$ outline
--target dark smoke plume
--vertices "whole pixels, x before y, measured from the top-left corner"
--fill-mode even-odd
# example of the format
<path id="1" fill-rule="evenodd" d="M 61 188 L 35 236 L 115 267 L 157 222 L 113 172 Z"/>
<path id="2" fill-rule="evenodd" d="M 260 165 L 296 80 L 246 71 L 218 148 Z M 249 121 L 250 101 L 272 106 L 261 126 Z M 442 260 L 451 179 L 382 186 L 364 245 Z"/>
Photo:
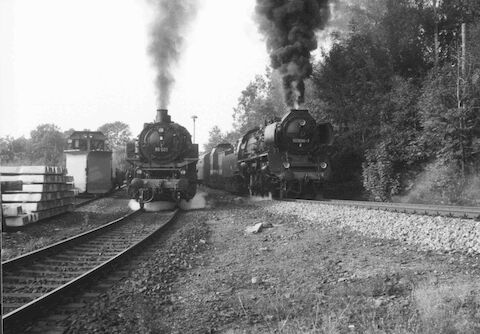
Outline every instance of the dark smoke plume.
<path id="1" fill-rule="evenodd" d="M 259 30 L 267 37 L 267 49 L 270 55 L 272 67 L 282 74 L 285 98 L 287 105 L 296 107 L 304 102 L 304 95 L 305 87 L 304 80 L 310 76 L 312 72 L 311 56 L 310 52 L 318 47 L 315 34 L 317 30 L 323 29 L 329 18 L 329 0 L 257 0 L 256 11 L 256 17 L 259 24 Z"/>
<path id="2" fill-rule="evenodd" d="M 171 90 L 173 84 L 175 80 L 172 74 L 172 68 L 178 61 L 183 49 L 184 35 L 189 22 L 196 16 L 197 10 L 197 0 L 151 0 L 149 1 L 156 11 L 155 18 L 151 31 L 152 40 L 149 49 L 149 53 L 153 58 L 153 62 L 157 70 L 156 85 L 158 90 L 159 108 L 167 108 L 169 103 Z"/>

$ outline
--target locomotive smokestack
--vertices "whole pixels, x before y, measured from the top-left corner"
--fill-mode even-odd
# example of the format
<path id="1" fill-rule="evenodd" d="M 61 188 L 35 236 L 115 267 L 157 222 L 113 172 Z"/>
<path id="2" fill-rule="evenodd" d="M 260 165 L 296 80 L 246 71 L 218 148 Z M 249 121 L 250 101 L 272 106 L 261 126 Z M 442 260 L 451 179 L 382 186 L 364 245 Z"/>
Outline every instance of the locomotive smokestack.
<path id="1" fill-rule="evenodd" d="M 168 110 L 166 109 L 157 109 L 156 120 L 157 123 L 161 123 L 159 122 L 166 123 L 171 123 L 171 118 L 169 114 L 168 116 Z"/>

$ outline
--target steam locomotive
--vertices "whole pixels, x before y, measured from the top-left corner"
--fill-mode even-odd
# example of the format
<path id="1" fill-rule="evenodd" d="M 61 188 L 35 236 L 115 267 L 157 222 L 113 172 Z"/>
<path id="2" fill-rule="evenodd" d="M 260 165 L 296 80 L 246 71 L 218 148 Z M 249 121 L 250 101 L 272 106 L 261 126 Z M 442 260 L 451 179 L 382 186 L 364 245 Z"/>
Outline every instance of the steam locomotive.
<path id="1" fill-rule="evenodd" d="M 221 188 L 231 192 L 240 194 L 247 193 L 264 196 L 271 192 L 276 198 L 293 197 L 301 197 L 314 198 L 320 194 L 322 183 L 328 179 L 331 171 L 327 148 L 333 141 L 333 129 L 330 123 L 317 123 L 307 110 L 291 109 L 282 119 L 274 121 L 264 126 L 255 128 L 249 131 L 238 140 L 236 148 L 229 144 L 222 144 L 200 157 L 197 165 L 199 182 L 203 183 L 212 187 Z"/>
<path id="2" fill-rule="evenodd" d="M 167 109 L 159 109 L 154 123 L 145 123 L 143 129 L 136 140 L 127 143 L 127 161 L 132 165 L 127 174 L 127 190 L 129 197 L 138 201 L 141 207 L 146 203 L 159 200 L 178 202 L 183 199 L 188 201 L 195 196 L 197 184 L 196 164 L 198 159 L 198 144 L 192 144 L 190 133 L 182 126 L 172 121 Z"/>

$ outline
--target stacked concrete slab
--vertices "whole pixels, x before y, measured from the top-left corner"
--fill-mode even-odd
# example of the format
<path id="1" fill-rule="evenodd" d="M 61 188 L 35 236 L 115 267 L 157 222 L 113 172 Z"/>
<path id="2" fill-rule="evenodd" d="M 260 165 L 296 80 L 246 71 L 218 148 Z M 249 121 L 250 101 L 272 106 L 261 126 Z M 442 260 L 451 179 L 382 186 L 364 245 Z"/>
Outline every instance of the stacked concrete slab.
<path id="1" fill-rule="evenodd" d="M 66 169 L 62 167 L 50 166 L 0 166 L 0 179 L 3 183 L 22 182 L 22 190 L 2 189 L 2 205 L 3 213 L 6 225 L 14 227 L 21 226 L 63 213 L 73 209 L 74 198 L 73 183 L 73 178 L 66 175 Z"/>

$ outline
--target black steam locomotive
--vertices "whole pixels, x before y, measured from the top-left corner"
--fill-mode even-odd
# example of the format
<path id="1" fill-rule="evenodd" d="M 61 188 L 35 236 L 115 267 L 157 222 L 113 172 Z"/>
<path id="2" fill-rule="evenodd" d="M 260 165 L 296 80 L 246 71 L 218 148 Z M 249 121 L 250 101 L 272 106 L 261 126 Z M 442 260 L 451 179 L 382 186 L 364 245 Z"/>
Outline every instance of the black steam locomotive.
<path id="1" fill-rule="evenodd" d="M 333 130 L 330 123 L 317 123 L 307 110 L 292 109 L 281 119 L 251 130 L 240 138 L 235 148 L 229 144 L 218 145 L 215 149 L 200 157 L 197 167 L 199 181 L 213 187 L 223 188 L 228 191 L 241 194 L 247 193 L 264 196 L 271 192 L 277 198 L 290 197 L 302 197 L 313 198 L 320 193 L 322 183 L 330 177 L 331 169 L 326 148 L 333 143 Z"/>
<path id="2" fill-rule="evenodd" d="M 190 200 L 196 194 L 197 180 L 196 165 L 198 158 L 198 144 L 192 144 L 190 133 L 183 126 L 172 122 L 167 109 L 158 109 L 155 123 L 145 123 L 142 131 L 135 141 L 127 143 L 127 160 L 132 166 L 127 174 L 127 191 L 130 197 L 138 201 L 141 207 L 146 203 L 157 200 L 178 202 L 183 199 Z"/>

